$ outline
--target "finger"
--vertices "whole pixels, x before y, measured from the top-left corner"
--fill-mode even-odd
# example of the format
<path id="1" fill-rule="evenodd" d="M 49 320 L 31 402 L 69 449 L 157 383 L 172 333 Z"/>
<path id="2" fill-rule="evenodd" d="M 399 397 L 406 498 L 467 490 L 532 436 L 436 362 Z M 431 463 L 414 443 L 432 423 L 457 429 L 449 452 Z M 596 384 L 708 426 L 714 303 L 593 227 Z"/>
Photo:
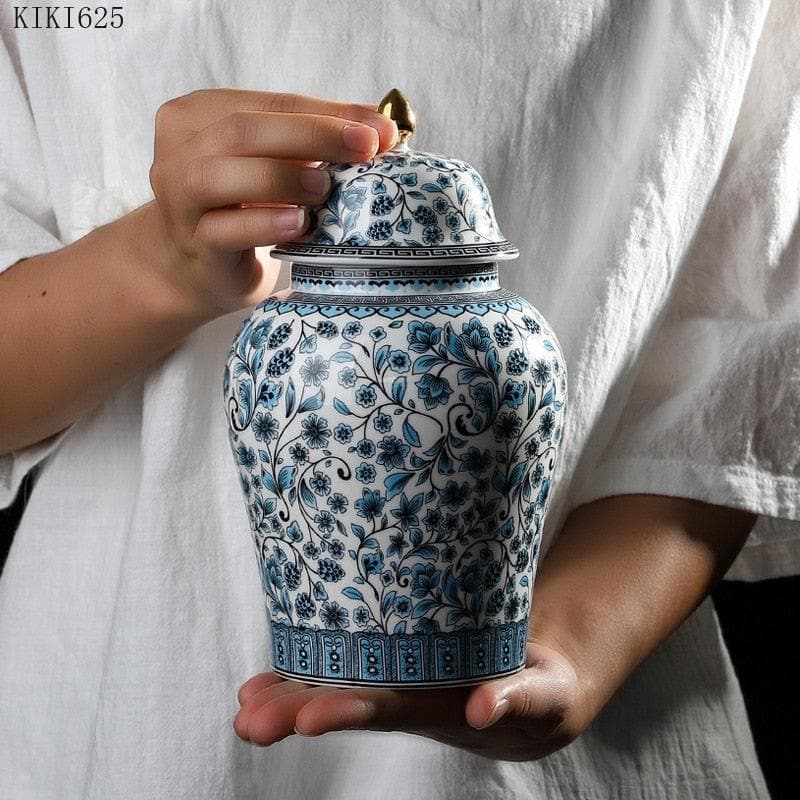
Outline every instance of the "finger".
<path id="1" fill-rule="evenodd" d="M 198 151 L 218 154 L 262 156 L 310 161 L 356 162 L 371 159 L 381 146 L 380 132 L 373 126 L 356 121 L 325 115 L 279 113 L 261 113 L 249 111 L 236 111 L 204 129 L 197 137 L 194 144 Z M 384 135 L 384 145 L 388 141 Z"/>
<path id="2" fill-rule="evenodd" d="M 270 686 L 286 682 L 286 679 L 271 671 L 258 674 L 252 677 L 242 684 L 238 692 L 237 697 L 240 706 L 257 693 Z"/>
<path id="3" fill-rule="evenodd" d="M 194 211 L 241 203 L 264 203 L 310 205 L 317 205 L 323 202 L 330 190 L 331 182 L 327 171 L 269 158 L 222 156 L 205 156 L 192 160 L 187 166 L 183 182 L 184 191 L 194 205 Z"/>
<path id="4" fill-rule="evenodd" d="M 278 683 L 265 686 L 253 694 L 243 703 L 234 720 L 234 729 L 241 738 L 248 740 L 249 723 L 253 713 L 257 712 L 275 698 L 285 695 L 299 692 L 309 688 L 308 684 L 292 680 L 284 680 Z"/>
<path id="5" fill-rule="evenodd" d="M 419 731 L 435 728 L 457 728 L 465 726 L 464 705 L 471 689 L 421 690 L 406 690 L 358 688 L 344 690 L 318 698 L 303 708 L 296 722 L 297 732 L 313 737 L 332 730 L 361 729 L 387 731 L 396 730 Z"/>
<path id="6" fill-rule="evenodd" d="M 287 737 L 295 732 L 295 724 L 298 713 L 308 702 L 323 695 L 334 693 L 340 690 L 326 686 L 309 687 L 307 684 L 297 683 L 297 689 L 293 691 L 285 691 L 279 694 L 275 690 L 265 692 L 266 700 L 247 714 L 242 710 L 237 717 L 241 716 L 240 728 L 234 725 L 237 734 L 256 744 L 268 745 Z"/>
<path id="7" fill-rule="evenodd" d="M 215 209 L 208 211 L 200 217 L 192 236 L 191 248 L 196 251 L 219 250 L 233 252 L 290 240 L 302 234 L 308 225 L 308 215 L 304 208 L 279 208 L 253 207 L 255 208 Z"/>
<path id="8" fill-rule="evenodd" d="M 381 150 L 389 148 L 397 134 L 395 123 L 373 109 L 352 103 L 342 103 L 304 95 L 232 89 L 203 89 L 172 99 L 159 106 L 155 119 L 156 139 L 168 144 L 177 139 L 186 138 L 225 117 L 238 111 L 293 113 L 324 115 L 360 122 L 374 128 L 379 132 Z"/>

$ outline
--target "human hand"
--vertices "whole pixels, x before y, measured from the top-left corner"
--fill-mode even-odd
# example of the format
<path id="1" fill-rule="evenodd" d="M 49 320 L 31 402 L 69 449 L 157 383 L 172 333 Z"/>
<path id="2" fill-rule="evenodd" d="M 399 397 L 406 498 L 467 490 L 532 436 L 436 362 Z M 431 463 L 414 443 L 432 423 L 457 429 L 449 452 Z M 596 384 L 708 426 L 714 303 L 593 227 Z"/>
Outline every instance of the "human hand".
<path id="1" fill-rule="evenodd" d="M 556 648 L 529 638 L 525 666 L 521 672 L 474 686 L 437 689 L 398 689 L 363 687 L 344 688 L 312 685 L 282 678 L 271 671 L 250 678 L 239 690 L 240 709 L 234 721 L 234 729 L 241 739 L 264 747 L 295 733 L 313 737 L 332 731 L 352 729 L 406 732 L 430 738 L 489 758 L 513 761 L 526 761 L 540 758 L 566 745 L 579 735 L 589 721 L 584 712 L 583 689 L 573 662 Z"/>
<path id="2" fill-rule="evenodd" d="M 225 89 L 199 90 L 163 103 L 155 117 L 154 160 L 149 172 L 164 246 L 164 258 L 156 259 L 170 285 L 191 296 L 201 313 L 211 318 L 258 303 L 269 291 L 264 268 L 253 249 L 301 236 L 308 224 L 308 213 L 302 206 L 322 203 L 330 190 L 329 176 L 313 166 L 319 161 L 342 162 L 364 161 L 394 144 L 397 133 L 395 124 L 369 106 L 339 103 L 300 95 Z"/>

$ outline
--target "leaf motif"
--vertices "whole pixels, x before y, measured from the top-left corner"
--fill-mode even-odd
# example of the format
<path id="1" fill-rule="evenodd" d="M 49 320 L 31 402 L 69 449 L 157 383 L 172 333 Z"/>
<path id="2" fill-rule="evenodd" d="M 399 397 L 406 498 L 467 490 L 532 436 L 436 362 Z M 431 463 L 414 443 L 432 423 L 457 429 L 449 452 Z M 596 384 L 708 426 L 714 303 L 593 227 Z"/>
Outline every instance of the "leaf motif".
<path id="1" fill-rule="evenodd" d="M 555 351 L 555 348 L 553 344 L 548 340 L 544 340 L 543 343 L 544 347 L 549 351 Z"/>
<path id="2" fill-rule="evenodd" d="M 445 441 L 445 437 L 441 437 L 436 441 L 432 447 L 425 451 L 424 450 L 424 455 L 430 456 L 432 457 L 437 455 L 441 449 Z"/>
<path id="3" fill-rule="evenodd" d="M 554 398 L 554 388 L 551 386 L 547 393 L 543 397 L 541 402 L 541 406 L 545 406 L 551 404 Z"/>
<path id="4" fill-rule="evenodd" d="M 266 489 L 274 494 L 278 494 L 277 487 L 274 480 L 272 476 L 269 472 L 262 470 L 262 474 L 261 478 L 262 482 Z"/>
<path id="5" fill-rule="evenodd" d="M 259 457 L 261 461 L 266 463 L 270 463 L 270 455 L 268 451 L 263 450 L 259 449 Z"/>
<path id="6" fill-rule="evenodd" d="M 268 498 L 263 501 L 263 507 L 265 515 L 272 514 L 275 510 L 277 506 L 276 499 Z"/>
<path id="7" fill-rule="evenodd" d="M 446 450 L 442 450 L 437 466 L 438 472 L 443 475 L 452 475 L 454 471 L 453 463 L 449 455 Z"/>
<path id="8" fill-rule="evenodd" d="M 338 223 L 338 218 L 331 214 L 327 214 L 323 219 L 322 223 L 324 226 L 337 225 Z"/>
<path id="9" fill-rule="evenodd" d="M 423 184 L 422 184 L 421 188 L 428 192 L 442 192 L 442 188 L 437 184 L 428 182 Z"/>
<path id="10" fill-rule="evenodd" d="M 341 414 L 347 415 L 351 415 L 352 413 L 347 405 L 343 401 L 338 398 L 334 398 L 334 406 L 337 411 Z"/>
<path id="11" fill-rule="evenodd" d="M 387 490 L 387 499 L 391 499 L 400 493 L 413 475 L 415 473 L 409 472 L 395 472 L 385 478 L 384 483 Z"/>
<path id="12" fill-rule="evenodd" d="M 529 421 L 533 415 L 535 408 L 535 399 L 536 401 L 535 392 L 531 389 L 528 393 L 528 412 L 527 417 Z"/>
<path id="13" fill-rule="evenodd" d="M 300 493 L 302 501 L 305 505 L 315 508 L 317 508 L 316 498 L 307 485 L 305 481 L 300 481 Z"/>
<path id="14" fill-rule="evenodd" d="M 322 582 L 318 580 L 314 585 L 313 591 L 315 599 L 322 601 L 328 599 L 328 594 Z"/>
<path id="15" fill-rule="evenodd" d="M 356 227 L 359 218 L 360 210 L 359 209 L 348 212 L 344 218 L 343 227 L 343 232 L 345 236 Z"/>
<path id="16" fill-rule="evenodd" d="M 501 366 L 497 356 L 497 351 L 495 348 L 491 348 L 487 354 L 486 359 L 486 365 L 492 375 L 496 380 L 498 377 L 500 372 Z"/>
<path id="17" fill-rule="evenodd" d="M 518 485 L 522 480 L 527 464 L 523 462 L 514 467 L 509 480 L 509 488 L 512 488 Z"/>
<path id="18" fill-rule="evenodd" d="M 454 609 L 449 611 L 446 618 L 446 625 L 451 626 L 455 624 L 457 620 L 466 615 L 462 609 Z"/>
<path id="19" fill-rule="evenodd" d="M 419 475 L 416 482 L 416 485 L 419 486 L 429 480 L 430 476 L 430 469 L 424 469 Z"/>
<path id="20" fill-rule="evenodd" d="M 403 435 L 405 439 L 411 446 L 420 447 L 421 443 L 419 435 L 416 429 L 411 424 L 408 418 L 403 422 L 402 429 Z"/>
<path id="21" fill-rule="evenodd" d="M 529 584 L 529 580 L 527 575 L 525 575 L 520 578 L 519 582 L 521 586 L 523 586 L 527 587 Z"/>
<path id="22" fill-rule="evenodd" d="M 436 601 L 430 598 L 426 598 L 419 601 L 414 607 L 412 613 L 412 618 L 418 618 L 423 616 L 432 608 L 438 605 Z"/>
<path id="23" fill-rule="evenodd" d="M 250 364 L 251 373 L 254 375 L 257 375 L 261 369 L 263 365 L 263 348 L 259 348 L 254 350 L 252 356 Z"/>
<path id="24" fill-rule="evenodd" d="M 287 417 L 291 414 L 294 407 L 296 396 L 295 386 L 293 380 L 290 378 L 288 382 L 285 399 L 286 413 Z"/>
<path id="25" fill-rule="evenodd" d="M 421 543 L 423 538 L 422 530 L 416 528 L 411 531 L 410 535 L 410 539 L 414 547 L 418 547 Z"/>
<path id="26" fill-rule="evenodd" d="M 467 192 L 467 188 L 465 184 L 459 184 L 457 191 L 457 195 L 459 203 L 463 205 L 465 201 Z"/>
<path id="27" fill-rule="evenodd" d="M 447 348 L 450 353 L 458 360 L 467 364 L 475 364 L 474 360 L 469 354 L 466 349 L 465 344 L 462 338 L 455 334 L 451 326 L 448 322 L 445 327 Z"/>
<path id="28" fill-rule="evenodd" d="M 330 357 L 330 361 L 340 363 L 349 362 L 354 360 L 354 356 L 350 353 L 340 351 L 335 353 Z"/>
<path id="29" fill-rule="evenodd" d="M 251 403 L 252 382 L 248 379 L 247 379 L 240 382 L 238 386 L 238 392 L 240 403 L 245 419 L 249 419 L 252 410 Z"/>
<path id="30" fill-rule="evenodd" d="M 406 218 L 399 221 L 396 226 L 397 233 L 408 234 L 410 231 L 412 226 L 412 222 L 410 218 Z M 418 192 L 408 193 L 413 194 L 423 196 Z"/>
<path id="31" fill-rule="evenodd" d="M 406 620 L 401 620 L 403 621 L 398 622 L 393 631 L 394 634 L 405 634 L 407 630 L 407 624 Z"/>
<path id="32" fill-rule="evenodd" d="M 402 403 L 407 389 L 407 379 L 401 375 L 393 381 L 391 392 L 391 396 L 396 403 Z"/>
<path id="33" fill-rule="evenodd" d="M 315 351 L 317 347 L 317 337 L 316 333 L 306 337 L 301 343 L 299 349 L 300 353 L 310 353 Z"/>
<path id="34" fill-rule="evenodd" d="M 364 601 L 363 594 L 357 589 L 353 587 L 345 587 L 342 592 L 345 596 L 351 599 L 356 600 Z"/>
<path id="35" fill-rule="evenodd" d="M 473 594 L 470 601 L 470 610 L 475 618 L 479 615 L 482 603 L 483 593 L 481 590 L 479 590 Z"/>
<path id="36" fill-rule="evenodd" d="M 456 605 L 460 605 L 460 599 L 458 596 L 458 590 L 457 583 L 452 573 L 452 568 L 448 568 L 443 578 L 442 587 L 445 598 L 450 602 Z"/>
<path id="37" fill-rule="evenodd" d="M 433 545 L 427 545 L 422 547 L 417 548 L 414 552 L 415 555 L 425 559 L 434 560 L 438 559 L 438 551 Z"/>
<path id="38" fill-rule="evenodd" d="M 427 354 L 418 357 L 414 362 L 412 369 L 413 374 L 424 374 L 436 367 L 447 363 L 445 360 L 434 354 Z"/>
<path id="39" fill-rule="evenodd" d="M 298 469 L 294 466 L 286 466 L 281 469 L 278 475 L 278 485 L 281 490 L 287 490 L 293 483 Z"/>
<path id="40" fill-rule="evenodd" d="M 499 492 L 505 492 L 506 487 L 505 482 L 505 477 L 500 470 L 496 470 L 493 475 L 492 484 L 495 489 Z"/>
<path id="41" fill-rule="evenodd" d="M 391 605 L 396 597 L 397 593 L 395 589 L 391 591 L 386 593 L 383 598 L 381 602 L 381 611 L 383 616 L 386 616 Z"/>
<path id="42" fill-rule="evenodd" d="M 359 524 L 355 523 L 351 523 L 351 529 L 354 535 L 358 537 L 362 541 L 366 534 L 365 528 Z"/>
<path id="43" fill-rule="evenodd" d="M 377 371 L 380 371 L 385 365 L 387 363 L 390 351 L 390 345 L 386 344 L 379 348 L 375 356 L 375 366 Z"/>
<path id="44" fill-rule="evenodd" d="M 405 193 L 410 197 L 421 200 L 425 199 L 425 195 L 421 192 L 417 190 L 413 190 Z M 410 229 L 410 222 L 409 227 Z M 402 231 L 405 232 L 407 231 Z"/>
<path id="45" fill-rule="evenodd" d="M 303 413 L 308 411 L 317 410 L 322 407 L 324 400 L 324 390 L 321 386 L 319 392 L 304 399 L 299 408 L 297 413 Z"/>
<path id="46" fill-rule="evenodd" d="M 402 320 L 395 320 L 388 324 L 388 328 L 394 329 L 401 328 L 404 324 Z"/>

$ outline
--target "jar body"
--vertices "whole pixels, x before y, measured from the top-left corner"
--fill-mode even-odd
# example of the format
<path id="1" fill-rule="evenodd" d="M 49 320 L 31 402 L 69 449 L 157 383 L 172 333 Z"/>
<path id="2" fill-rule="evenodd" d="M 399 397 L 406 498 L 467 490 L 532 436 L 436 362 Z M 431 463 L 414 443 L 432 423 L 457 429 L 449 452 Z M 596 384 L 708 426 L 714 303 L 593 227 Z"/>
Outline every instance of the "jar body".
<path id="1" fill-rule="evenodd" d="M 557 463 L 566 407 L 567 379 L 559 344 L 540 313 L 524 299 L 497 287 L 495 264 L 474 267 L 472 279 L 443 268 L 380 270 L 294 265 L 292 295 L 267 300 L 255 308 L 234 338 L 225 367 L 224 397 L 234 461 L 239 472 L 264 590 L 271 633 L 273 669 L 280 675 L 313 683 L 415 687 L 472 684 L 520 670 L 524 664 L 532 591 L 542 529 Z"/>

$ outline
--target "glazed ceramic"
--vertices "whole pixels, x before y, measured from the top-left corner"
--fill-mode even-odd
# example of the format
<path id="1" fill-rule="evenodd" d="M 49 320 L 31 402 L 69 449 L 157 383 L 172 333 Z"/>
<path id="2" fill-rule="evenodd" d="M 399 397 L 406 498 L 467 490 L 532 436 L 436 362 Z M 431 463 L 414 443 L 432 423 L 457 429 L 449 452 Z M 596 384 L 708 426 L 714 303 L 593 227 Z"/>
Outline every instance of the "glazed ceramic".
<path id="1" fill-rule="evenodd" d="M 237 331 L 227 359 L 223 387 L 231 443 L 258 560 L 271 635 L 272 669 L 285 677 L 318 684 L 423 687 L 472 684 L 517 671 L 524 665 L 531 597 L 541 535 L 558 460 L 566 407 L 567 379 L 557 338 L 534 306 L 499 285 L 497 262 L 517 253 L 499 231 L 484 182 L 471 166 L 455 159 L 398 148 L 365 164 L 329 165 L 334 188 L 306 236 L 273 252 L 292 261 L 292 294 L 260 303 Z"/>

